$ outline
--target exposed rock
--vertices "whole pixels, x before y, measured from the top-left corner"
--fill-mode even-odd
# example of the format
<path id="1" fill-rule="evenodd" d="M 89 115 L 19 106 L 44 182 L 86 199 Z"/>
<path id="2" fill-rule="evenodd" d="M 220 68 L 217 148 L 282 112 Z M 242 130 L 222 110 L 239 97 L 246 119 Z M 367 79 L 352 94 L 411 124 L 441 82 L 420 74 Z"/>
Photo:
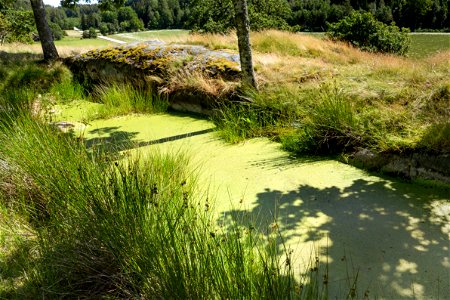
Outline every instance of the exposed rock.
<path id="1" fill-rule="evenodd" d="M 86 125 L 82 123 L 76 122 L 61 121 L 52 123 L 51 124 L 57 128 L 62 132 L 67 133 L 73 131 L 83 131 L 86 127 Z"/>
<path id="2" fill-rule="evenodd" d="M 419 178 L 437 180 L 447 183 L 450 183 L 450 154 L 415 153 L 409 154 L 375 153 L 373 151 L 366 149 L 360 149 L 351 156 L 350 161 L 352 163 L 361 166 L 370 170 L 374 170 L 407 178 Z"/>
<path id="3" fill-rule="evenodd" d="M 236 85 L 240 72 L 239 55 L 223 51 L 213 51 L 201 46 L 190 45 L 166 44 L 159 41 L 150 41 L 143 43 L 134 43 L 119 47 L 95 50 L 66 59 L 66 63 L 80 82 L 89 83 L 93 85 L 116 82 L 122 83 L 127 82 L 139 87 L 150 87 L 168 95 L 171 106 L 175 109 L 185 110 L 203 113 L 208 113 L 216 101 L 230 98 L 234 93 L 234 88 L 229 88 Z M 192 103 L 193 97 L 186 97 L 186 103 L 180 103 L 181 95 L 194 94 L 203 102 L 199 104 L 197 99 Z M 176 103 L 171 101 L 173 94 L 177 95 Z M 229 86 L 223 88 L 223 82 L 231 82 Z M 222 85 L 211 83 L 212 80 L 220 81 Z M 195 82 L 198 77 L 206 80 Z M 189 83 L 190 79 L 194 83 Z"/>

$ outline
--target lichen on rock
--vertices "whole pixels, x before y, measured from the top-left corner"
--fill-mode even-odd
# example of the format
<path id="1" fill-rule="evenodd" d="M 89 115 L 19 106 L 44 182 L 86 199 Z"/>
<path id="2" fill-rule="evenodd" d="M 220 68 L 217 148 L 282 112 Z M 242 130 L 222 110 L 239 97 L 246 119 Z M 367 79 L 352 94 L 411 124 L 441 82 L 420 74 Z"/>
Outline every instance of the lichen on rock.
<path id="1" fill-rule="evenodd" d="M 150 85 L 159 92 L 167 92 L 170 100 L 171 94 L 176 95 L 177 100 L 185 92 L 191 96 L 194 89 L 197 97 L 204 98 L 206 102 L 200 104 L 209 111 L 213 104 L 211 99 L 227 97 L 232 95 L 239 79 L 240 72 L 239 55 L 223 51 L 212 51 L 202 46 L 190 45 L 167 44 L 157 41 L 150 41 L 143 43 L 134 43 L 123 46 L 94 50 L 67 59 L 66 63 L 79 81 L 93 85 L 115 82 L 127 82 L 139 87 Z M 192 77 L 194 84 L 189 85 L 189 90 L 183 91 L 187 84 L 174 84 L 174 81 L 181 78 L 185 82 L 187 77 Z M 205 82 L 209 83 L 216 88 L 205 87 Z M 202 78 L 201 82 L 195 83 L 195 78 Z M 223 87 L 222 91 L 218 91 L 216 87 Z M 187 101 L 193 98 L 186 97 Z M 197 100 L 195 105 L 200 105 Z M 180 88 L 174 90 L 174 86 Z M 191 104 L 184 107 L 191 107 Z"/>

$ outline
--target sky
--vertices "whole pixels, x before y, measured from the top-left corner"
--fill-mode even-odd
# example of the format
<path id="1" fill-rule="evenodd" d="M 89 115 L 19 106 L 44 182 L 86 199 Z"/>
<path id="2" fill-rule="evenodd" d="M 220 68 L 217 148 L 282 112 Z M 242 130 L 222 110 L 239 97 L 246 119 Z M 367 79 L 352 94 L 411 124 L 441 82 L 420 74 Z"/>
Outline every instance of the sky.
<path id="1" fill-rule="evenodd" d="M 60 0 L 44 0 L 44 4 L 45 4 L 57 7 L 58 6 L 60 6 Z"/>
<path id="2" fill-rule="evenodd" d="M 44 4 L 45 4 L 57 7 L 60 6 L 60 1 L 62 0 L 43 0 Z M 95 1 L 91 1 L 91 3 L 94 3 L 98 1 L 93 0 Z M 82 0 L 79 2 L 81 3 L 86 2 Z"/>

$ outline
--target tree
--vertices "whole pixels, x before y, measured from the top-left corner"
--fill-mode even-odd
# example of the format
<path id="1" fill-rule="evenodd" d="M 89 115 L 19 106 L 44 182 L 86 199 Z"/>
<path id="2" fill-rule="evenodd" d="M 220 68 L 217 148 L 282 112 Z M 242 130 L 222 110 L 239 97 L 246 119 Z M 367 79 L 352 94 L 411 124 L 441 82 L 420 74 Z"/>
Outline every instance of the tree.
<path id="1" fill-rule="evenodd" d="M 39 35 L 44 56 L 44 60 L 49 61 L 56 60 L 59 56 L 56 48 L 54 43 L 53 36 L 46 18 L 46 13 L 44 4 L 42 0 L 30 0 L 33 12 L 37 30 Z"/>
<path id="2" fill-rule="evenodd" d="M 250 32 L 250 25 L 248 13 L 247 0 L 233 0 L 233 4 L 235 12 L 236 32 L 237 30 L 238 43 L 242 73 L 242 77 L 243 85 L 255 88 L 257 87 L 253 66 L 252 55 L 249 32 Z"/>

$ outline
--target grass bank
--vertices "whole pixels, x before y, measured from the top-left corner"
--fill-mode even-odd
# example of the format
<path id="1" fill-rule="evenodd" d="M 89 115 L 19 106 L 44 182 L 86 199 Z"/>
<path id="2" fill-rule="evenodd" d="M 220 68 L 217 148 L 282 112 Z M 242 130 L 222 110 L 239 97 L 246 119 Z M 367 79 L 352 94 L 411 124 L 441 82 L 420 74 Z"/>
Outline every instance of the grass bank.
<path id="1" fill-rule="evenodd" d="M 347 152 L 359 147 L 369 148 L 377 151 L 398 152 L 420 149 L 427 151 L 448 152 L 448 122 L 450 115 L 450 88 L 448 63 L 450 52 L 444 51 L 427 58 L 416 59 L 363 52 L 341 43 L 335 43 L 310 36 L 273 31 L 252 34 L 252 41 L 259 86 L 259 92 L 248 91 L 246 95 L 252 102 L 243 107 L 235 108 L 224 107 L 216 122 L 225 138 L 233 142 L 256 136 L 270 136 L 282 142 L 285 148 L 298 154 L 329 154 Z M 235 44 L 234 36 L 215 36 L 209 35 L 188 37 L 196 43 L 216 48 L 223 44 Z M 430 145 L 428 138 L 432 130 L 436 134 Z"/>

